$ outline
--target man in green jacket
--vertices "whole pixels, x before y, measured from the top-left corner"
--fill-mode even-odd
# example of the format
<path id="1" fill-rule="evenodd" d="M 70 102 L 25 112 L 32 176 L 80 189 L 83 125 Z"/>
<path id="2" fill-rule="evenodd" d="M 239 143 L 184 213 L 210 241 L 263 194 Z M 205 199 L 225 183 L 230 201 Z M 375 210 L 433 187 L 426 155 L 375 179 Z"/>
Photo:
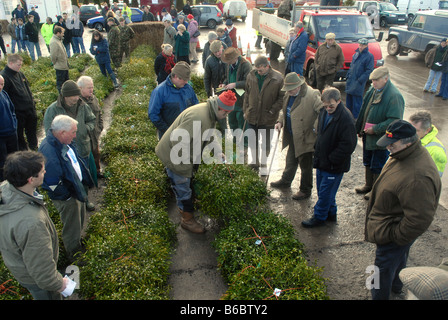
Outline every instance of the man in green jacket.
<path id="1" fill-rule="evenodd" d="M 34 151 L 20 151 L 9 155 L 4 167 L 6 181 L 0 187 L 0 251 L 5 264 L 18 282 L 29 290 L 35 300 L 60 300 L 62 291 L 66 288 L 68 279 L 63 277 L 57 270 L 57 266 L 59 251 L 59 245 L 57 232 L 45 206 L 41 195 L 36 192 L 36 188 L 42 184 L 45 173 L 45 159 L 42 154 Z"/>
<path id="2" fill-rule="evenodd" d="M 47 17 L 46 21 L 47 22 L 43 24 L 41 28 L 41 33 L 45 42 L 48 52 L 50 52 L 50 43 L 51 39 L 53 36 L 53 31 L 54 25 L 51 17 Z"/>
<path id="3" fill-rule="evenodd" d="M 382 168 L 387 160 L 389 153 L 387 149 L 376 144 L 379 138 L 385 133 L 387 126 L 395 120 L 403 118 L 404 108 L 405 104 L 403 96 L 390 80 L 389 70 L 385 67 L 379 67 L 372 72 L 369 77 L 372 81 L 372 85 L 364 95 L 363 102 L 359 115 L 356 122 L 356 129 L 359 137 L 362 137 L 363 147 L 363 164 L 365 167 L 365 185 L 354 190 L 358 193 L 365 194 L 366 201 L 369 197 L 369 193 Z"/>
<path id="4" fill-rule="evenodd" d="M 188 231 L 195 233 L 202 233 L 206 230 L 194 219 L 194 207 L 191 186 L 191 180 L 197 167 L 201 163 L 205 142 L 204 135 L 208 135 L 209 138 L 215 131 L 208 129 L 214 129 L 217 121 L 225 119 L 228 114 L 233 111 L 234 105 L 236 101 L 235 93 L 229 90 L 221 94 L 219 97 L 215 96 L 210 97 L 207 101 L 190 107 L 183 111 L 176 119 L 161 138 L 155 150 L 157 155 L 165 166 L 168 177 L 170 178 L 172 187 L 176 196 L 177 203 L 181 216 L 181 226 Z"/>
<path id="5" fill-rule="evenodd" d="M 378 279 L 379 283 L 372 282 L 371 291 L 373 300 L 387 300 L 392 292 L 397 293 L 401 292 L 403 285 L 399 278 L 400 271 L 405 267 L 410 248 L 416 239 L 427 230 L 432 222 L 437 209 L 441 191 L 441 180 L 436 167 L 429 154 L 421 144 L 415 128 L 408 122 L 403 120 L 396 120 L 389 125 L 383 136 L 377 141 L 377 145 L 389 149 L 390 157 L 372 188 L 371 197 L 367 207 L 365 226 L 365 240 L 376 244 L 376 255 L 374 264 L 378 269 L 379 274 L 373 279 Z"/>
<path id="6" fill-rule="evenodd" d="M 446 149 L 438 138 L 437 139 L 438 130 L 432 123 L 431 114 L 425 111 L 421 111 L 413 114 L 410 118 L 410 122 L 416 129 L 418 135 L 423 146 L 427 149 L 435 163 L 438 169 L 440 177 L 442 177 L 447 161 Z"/>

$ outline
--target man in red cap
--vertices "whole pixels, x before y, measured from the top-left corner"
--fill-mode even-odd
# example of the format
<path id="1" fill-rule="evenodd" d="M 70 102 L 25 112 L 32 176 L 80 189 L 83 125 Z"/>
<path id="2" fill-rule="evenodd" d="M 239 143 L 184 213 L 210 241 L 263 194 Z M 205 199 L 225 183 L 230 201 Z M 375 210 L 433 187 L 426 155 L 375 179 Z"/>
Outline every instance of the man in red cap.
<path id="1" fill-rule="evenodd" d="M 198 166 L 201 163 L 203 150 L 207 144 L 206 141 L 216 141 L 210 137 L 215 134 L 220 135 L 219 130 L 209 130 L 215 128 L 217 121 L 226 118 L 229 113 L 233 111 L 236 100 L 235 92 L 228 90 L 218 96 L 210 97 L 206 102 L 195 105 L 183 111 L 176 119 L 161 138 L 156 148 L 156 153 L 164 165 L 174 191 L 181 216 L 181 226 L 185 229 L 194 233 L 204 233 L 205 228 L 194 219 L 194 212 L 193 197 L 191 187 L 191 181 Z"/>

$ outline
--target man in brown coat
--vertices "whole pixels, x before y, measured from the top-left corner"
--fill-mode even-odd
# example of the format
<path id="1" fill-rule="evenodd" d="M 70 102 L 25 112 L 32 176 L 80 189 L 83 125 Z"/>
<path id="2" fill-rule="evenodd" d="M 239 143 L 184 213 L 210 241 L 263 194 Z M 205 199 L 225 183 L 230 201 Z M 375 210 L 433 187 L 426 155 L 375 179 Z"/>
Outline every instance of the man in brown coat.
<path id="1" fill-rule="evenodd" d="M 400 271 L 405 267 L 410 248 L 416 239 L 427 230 L 432 222 L 437 209 L 441 190 L 441 182 L 437 168 L 429 153 L 421 143 L 414 127 L 409 122 L 402 120 L 395 120 L 388 126 L 385 134 L 377 141 L 377 145 L 388 149 L 390 156 L 373 187 L 370 200 L 367 208 L 365 228 L 365 240 L 376 244 L 376 255 L 374 265 L 379 269 L 379 283 L 372 283 L 371 291 L 373 300 L 388 300 L 391 292 L 400 293 L 403 285 L 399 278 Z"/>
<path id="2" fill-rule="evenodd" d="M 332 86 L 335 77 L 338 70 L 343 67 L 344 61 L 344 56 L 341 47 L 335 42 L 335 33 L 326 33 L 326 41 L 321 45 L 320 45 L 315 54 L 316 79 L 317 81 L 317 89 L 322 92 L 325 86 Z"/>
<path id="3" fill-rule="evenodd" d="M 286 158 L 286 164 L 281 179 L 271 183 L 271 186 L 279 188 L 285 187 L 289 187 L 295 176 L 298 166 L 300 165 L 301 176 L 299 191 L 291 197 L 296 200 L 301 200 L 310 197 L 313 184 L 313 158 L 314 146 L 317 136 L 315 130 L 316 119 L 322 106 L 319 91 L 308 86 L 305 82 L 305 78 L 292 71 L 285 78 L 282 90 L 286 92 L 283 101 L 283 109 L 274 128 L 280 131 L 284 127 L 283 133 L 282 144 L 283 148 L 289 146 Z"/>
<path id="4" fill-rule="evenodd" d="M 243 106 L 244 119 L 246 120 L 248 131 L 252 131 L 255 137 L 256 146 L 249 141 L 249 149 L 251 150 L 252 158 L 251 166 L 258 171 L 260 164 L 265 167 L 270 152 L 271 136 L 280 111 L 282 107 L 284 92 L 281 90 L 283 86 L 283 77 L 281 73 L 271 68 L 268 59 L 264 56 L 259 56 L 254 63 L 254 67 L 249 73 L 246 78 L 245 91 Z M 261 139 L 261 146 L 257 145 Z"/>

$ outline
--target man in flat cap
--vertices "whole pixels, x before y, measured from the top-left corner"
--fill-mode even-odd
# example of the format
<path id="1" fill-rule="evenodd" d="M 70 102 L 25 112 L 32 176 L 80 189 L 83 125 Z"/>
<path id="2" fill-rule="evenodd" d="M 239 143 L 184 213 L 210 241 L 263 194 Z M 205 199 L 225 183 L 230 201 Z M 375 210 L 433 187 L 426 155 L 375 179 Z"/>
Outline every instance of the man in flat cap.
<path id="1" fill-rule="evenodd" d="M 341 48 L 336 42 L 334 33 L 327 33 L 325 38 L 325 42 L 318 47 L 315 54 L 315 63 L 316 73 L 317 89 L 322 92 L 325 86 L 332 86 L 336 75 L 337 71 L 343 67 L 344 61 L 344 56 Z"/>
<path id="2" fill-rule="evenodd" d="M 368 45 L 368 39 L 363 38 L 358 41 L 358 48 L 353 55 L 349 70 L 346 77 L 346 107 L 351 111 L 354 118 L 357 119 L 362 104 L 366 83 L 370 75 L 374 68 L 374 59 L 372 53 L 369 52 Z"/>
<path id="3" fill-rule="evenodd" d="M 225 76 L 225 63 L 221 59 L 223 52 L 223 46 L 221 40 L 214 40 L 210 46 L 210 54 L 205 63 L 204 68 L 204 79 L 203 79 L 206 92 L 208 97 L 212 96 L 213 90 L 217 89 L 220 84 L 224 82 Z"/>
<path id="4" fill-rule="evenodd" d="M 148 117 L 157 129 L 159 138 L 161 137 L 182 111 L 195 104 L 199 103 L 198 99 L 191 85 L 188 83 L 191 75 L 190 65 L 183 61 L 179 61 L 173 68 L 166 80 L 156 87 L 151 94 L 148 109 Z"/>
<path id="5" fill-rule="evenodd" d="M 177 204 L 181 215 L 181 227 L 193 233 L 205 233 L 204 227 L 194 219 L 194 201 L 191 186 L 191 181 L 198 166 L 201 162 L 202 158 L 202 152 L 206 144 L 204 142 L 202 138 L 206 131 L 210 129 L 215 128 L 217 121 L 225 119 L 229 113 L 233 111 L 236 100 L 235 92 L 228 90 L 217 96 L 209 97 L 207 101 L 193 106 L 185 110 L 179 115 L 161 138 L 155 150 L 156 153 L 164 165 L 176 197 Z"/>
<path id="6" fill-rule="evenodd" d="M 304 77 L 294 72 L 292 72 L 286 75 L 282 90 L 286 92 L 283 101 L 283 107 L 274 129 L 281 130 L 283 127 L 282 144 L 283 148 L 288 147 L 285 167 L 281 179 L 270 184 L 274 188 L 289 188 L 296 174 L 299 164 L 301 173 L 299 191 L 291 197 L 296 200 L 302 200 L 310 197 L 313 185 L 313 160 L 314 146 L 317 136 L 315 130 L 315 124 L 322 105 L 319 91 L 307 85 Z"/>
<path id="7" fill-rule="evenodd" d="M 387 128 L 384 135 L 375 143 L 382 148 L 386 148 L 390 153 L 390 159 L 386 164 L 373 187 L 367 209 L 365 227 L 365 240 L 376 244 L 376 256 L 374 264 L 379 270 L 379 283 L 372 283 L 372 300 L 388 300 L 391 293 L 400 293 L 404 285 L 399 278 L 400 269 L 405 268 L 410 247 L 418 237 L 426 231 L 432 222 L 437 209 L 441 190 L 441 182 L 437 168 L 430 155 L 421 143 L 413 125 L 403 120 L 395 120 Z"/>
<path id="8" fill-rule="evenodd" d="M 364 95 L 362 107 L 356 122 L 356 128 L 358 136 L 362 138 L 363 146 L 363 164 L 365 167 L 365 185 L 354 190 L 360 194 L 365 194 L 365 200 L 369 198 L 369 193 L 381 170 L 388 158 L 389 152 L 386 148 L 376 144 L 377 140 L 385 133 L 387 126 L 395 120 L 403 118 L 404 108 L 405 104 L 403 96 L 390 80 L 389 70 L 385 67 L 379 67 L 372 72 L 369 77 L 372 81 L 372 85 Z"/>

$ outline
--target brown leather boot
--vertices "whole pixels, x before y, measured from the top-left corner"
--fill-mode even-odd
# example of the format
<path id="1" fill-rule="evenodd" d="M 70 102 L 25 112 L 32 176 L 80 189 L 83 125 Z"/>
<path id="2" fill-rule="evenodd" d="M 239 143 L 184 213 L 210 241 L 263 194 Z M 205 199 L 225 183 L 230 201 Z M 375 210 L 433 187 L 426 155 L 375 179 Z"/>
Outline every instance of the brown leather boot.
<path id="1" fill-rule="evenodd" d="M 205 230 L 203 226 L 197 222 L 194 218 L 194 213 L 190 212 L 183 211 L 179 209 L 181 216 L 181 227 L 193 233 L 195 233 L 200 234 L 205 232 Z"/>
<path id="2" fill-rule="evenodd" d="M 373 175 L 369 167 L 365 167 L 365 184 L 363 187 L 355 188 L 356 193 L 363 194 L 365 194 L 371 191 L 373 184 Z"/>
<path id="3" fill-rule="evenodd" d="M 373 185 L 376 181 L 379 175 L 380 174 L 372 174 L 372 188 L 373 186 Z M 364 198 L 365 200 L 369 200 L 370 198 L 371 192 L 368 192 L 368 193 L 364 195 Z"/>

